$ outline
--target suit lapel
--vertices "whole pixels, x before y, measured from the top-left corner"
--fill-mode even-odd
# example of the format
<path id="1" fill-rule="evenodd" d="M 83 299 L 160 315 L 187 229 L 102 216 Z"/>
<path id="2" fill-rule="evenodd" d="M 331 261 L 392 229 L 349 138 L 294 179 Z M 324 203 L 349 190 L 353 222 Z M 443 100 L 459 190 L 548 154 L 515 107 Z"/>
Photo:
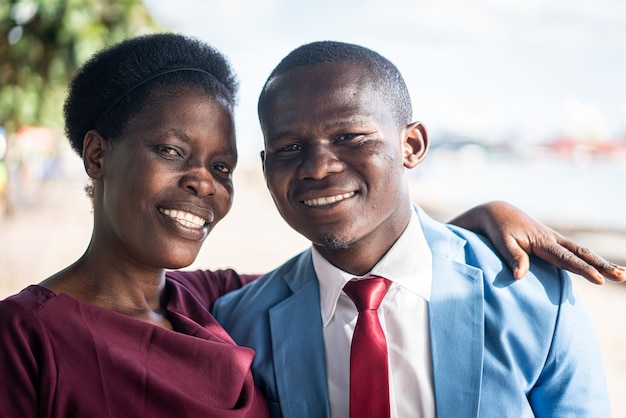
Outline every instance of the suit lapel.
<path id="1" fill-rule="evenodd" d="M 269 312 L 276 382 L 283 416 L 296 418 L 305 417 L 329 417 L 329 412 L 327 383 L 319 293 L 319 286 L 310 259 L 310 253 L 304 253 L 302 262 L 297 264 L 292 271 L 285 275 L 285 279 L 294 294 L 274 307 Z"/>
<path id="2" fill-rule="evenodd" d="M 441 417 L 453 416 L 458 418 L 478 416 L 482 375 L 484 343 L 484 301 L 481 271 L 464 263 L 464 247 L 465 241 L 454 234 L 444 225 L 434 222 L 418 209 L 418 213 L 428 242 L 433 254 L 433 278 L 431 296 L 429 303 L 429 321 L 433 370 L 437 415 Z"/>
<path id="3" fill-rule="evenodd" d="M 463 271 L 456 268 L 468 266 L 454 264 L 449 260 L 433 256 L 433 285 L 429 307 L 429 323 L 437 415 L 443 417 L 477 417 L 480 397 L 484 341 L 484 323 L 482 290 L 481 281 L 476 279 L 476 273 Z"/>

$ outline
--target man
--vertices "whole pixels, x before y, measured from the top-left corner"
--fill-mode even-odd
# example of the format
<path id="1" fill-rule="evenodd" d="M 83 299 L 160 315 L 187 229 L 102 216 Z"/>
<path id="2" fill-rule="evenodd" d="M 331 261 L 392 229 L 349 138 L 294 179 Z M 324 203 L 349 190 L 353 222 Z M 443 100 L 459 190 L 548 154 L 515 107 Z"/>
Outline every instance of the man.
<path id="1" fill-rule="evenodd" d="M 605 417 L 610 415 L 599 349 L 590 322 L 577 301 L 568 275 L 533 257 L 528 279 L 517 281 L 482 236 L 431 220 L 421 209 L 411 203 L 404 170 L 416 167 L 427 156 L 428 136 L 423 124 L 412 121 L 410 97 L 401 76 L 393 64 L 373 51 L 355 45 L 333 42 L 318 42 L 295 49 L 273 70 L 259 98 L 259 115 L 265 139 L 263 166 L 268 188 L 281 215 L 293 228 L 311 240 L 313 246 L 256 282 L 217 301 L 213 313 L 238 344 L 256 349 L 253 372 L 274 417 L 355 417 L 357 406 L 373 412 L 382 394 L 388 411 L 381 415 L 371 412 L 361 416 L 424 417 L 515 417 L 538 416 Z M 384 366 L 375 365 L 372 344 L 367 353 L 373 360 L 364 377 L 371 376 L 371 386 L 349 374 L 358 368 L 352 366 L 351 343 L 361 320 L 348 284 L 365 282 L 383 277 L 387 291 L 377 312 L 386 340 Z M 368 391 L 383 368 L 387 390 Z M 366 393 L 365 399 L 358 406 L 355 398 Z"/>

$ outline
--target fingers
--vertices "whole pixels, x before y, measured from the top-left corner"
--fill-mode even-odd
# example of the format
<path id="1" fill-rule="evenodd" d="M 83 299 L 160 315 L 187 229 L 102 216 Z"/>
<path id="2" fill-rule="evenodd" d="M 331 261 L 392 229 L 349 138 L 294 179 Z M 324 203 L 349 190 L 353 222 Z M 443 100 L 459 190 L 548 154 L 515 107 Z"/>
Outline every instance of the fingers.
<path id="1" fill-rule="evenodd" d="M 612 264 L 607 271 L 602 273 L 605 277 L 612 281 L 620 283 L 622 282 L 626 282 L 626 267 Z"/>
<path id="2" fill-rule="evenodd" d="M 626 267 L 619 266 L 606 260 L 589 249 L 581 246 L 572 241 L 562 237 L 559 240 L 559 244 L 566 248 L 571 252 L 573 257 L 581 260 L 587 272 L 591 272 L 595 271 L 599 275 L 605 279 L 615 282 L 622 282 L 626 281 Z M 589 277 L 585 274 L 580 274 L 591 281 Z"/>
<path id="3" fill-rule="evenodd" d="M 591 283 L 602 284 L 607 280 L 618 282 L 626 282 L 626 268 L 609 262 L 588 249 L 577 244 L 518 209 L 503 202 L 492 202 L 473 209 L 458 217 L 456 224 L 486 235 L 512 271 L 516 279 L 521 279 L 528 273 L 530 265 L 529 255 L 533 254 L 557 267 L 582 276 Z"/>
<path id="4" fill-rule="evenodd" d="M 561 268 L 582 276 L 591 283 L 602 285 L 605 281 L 603 275 L 594 267 L 594 263 L 590 264 L 574 253 L 566 249 L 562 248 L 558 256 L 560 259 L 559 267 Z"/>
<path id="5" fill-rule="evenodd" d="M 554 265 L 560 268 L 582 276 L 591 283 L 598 284 L 604 284 L 604 277 L 595 266 L 604 266 L 606 262 L 600 257 L 592 253 L 588 250 L 581 252 L 585 254 L 585 259 L 578 255 L 583 248 L 569 241 L 564 239 L 560 242 L 555 242 L 548 245 L 545 244 L 539 247 L 534 248 L 534 252 L 537 256 Z"/>
<path id="6" fill-rule="evenodd" d="M 522 245 L 528 245 L 527 241 L 523 243 L 519 240 L 512 236 L 509 236 L 496 247 L 513 273 L 515 279 L 521 279 L 526 276 L 530 267 L 530 263 L 528 251 Z M 504 251 L 499 250 L 503 246 Z"/>
<path id="7" fill-rule="evenodd" d="M 530 266 L 529 258 L 527 253 L 523 252 L 523 254 L 518 258 L 513 261 L 517 264 L 509 264 L 514 274 L 514 278 L 519 280 L 525 277 L 529 270 Z"/>

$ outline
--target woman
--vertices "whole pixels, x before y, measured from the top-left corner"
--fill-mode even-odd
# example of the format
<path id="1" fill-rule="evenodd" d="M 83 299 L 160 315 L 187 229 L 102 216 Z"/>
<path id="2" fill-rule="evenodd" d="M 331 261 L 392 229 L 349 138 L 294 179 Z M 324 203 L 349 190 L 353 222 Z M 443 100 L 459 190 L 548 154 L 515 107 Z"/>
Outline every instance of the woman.
<path id="1" fill-rule="evenodd" d="M 66 131 L 73 148 L 81 156 L 92 183 L 87 191 L 93 202 L 94 227 L 90 244 L 81 259 L 46 280 L 0 302 L 0 337 L 4 343 L 0 355 L 0 416 L 41 417 L 69 416 L 222 417 L 266 417 L 266 406 L 252 380 L 250 367 L 254 353 L 247 348 L 237 347 L 209 313 L 214 299 L 254 278 L 229 271 L 165 273 L 192 263 L 208 233 L 232 206 L 232 173 L 237 162 L 233 110 L 237 84 L 225 57 L 206 44 L 180 35 L 160 34 L 130 39 L 97 54 L 73 78 L 65 108 Z M 471 211 L 456 221 L 489 234 L 505 251 L 518 245 L 556 257 L 578 248 L 507 204 L 491 204 Z M 610 278 L 614 270 L 593 254 L 569 262 L 567 267 L 599 275 L 594 266 Z M 530 244 L 505 239 L 517 235 Z"/>
<path id="2" fill-rule="evenodd" d="M 74 149 L 82 156 L 86 172 L 94 182 L 89 192 L 93 202 L 94 225 L 91 241 L 84 255 L 73 265 L 1 303 L 3 349 L 0 358 L 0 415 L 27 417 L 103 416 L 188 417 L 262 417 L 268 415 L 264 400 L 253 384 L 250 366 L 254 353 L 249 348 L 237 347 L 210 315 L 209 306 L 219 294 L 242 285 L 246 279 L 229 272 L 215 272 L 209 281 L 189 285 L 185 279 L 166 280 L 165 269 L 181 268 L 193 262 L 207 234 L 232 206 L 232 172 L 237 162 L 233 116 L 234 100 L 237 86 L 233 72 L 222 55 L 204 43 L 178 35 L 164 34 L 132 39 L 95 55 L 80 71 L 72 83 L 65 107 L 66 131 Z"/>

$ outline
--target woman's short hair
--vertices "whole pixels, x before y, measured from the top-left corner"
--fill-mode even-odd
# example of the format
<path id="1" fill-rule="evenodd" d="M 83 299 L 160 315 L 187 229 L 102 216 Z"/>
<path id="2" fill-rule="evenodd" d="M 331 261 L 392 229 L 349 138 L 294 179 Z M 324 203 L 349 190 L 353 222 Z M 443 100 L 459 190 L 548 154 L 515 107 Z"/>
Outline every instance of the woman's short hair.
<path id="1" fill-rule="evenodd" d="M 173 33 L 160 33 L 134 37 L 102 50 L 91 57 L 78 71 L 70 83 L 68 96 L 64 106 L 65 128 L 66 134 L 74 150 L 81 156 L 83 140 L 88 131 L 94 129 L 109 140 L 115 140 L 121 133 L 129 119 L 153 104 L 151 99 L 156 93 L 184 87 L 197 88 L 211 96 L 225 99 L 233 106 L 235 102 L 238 86 L 236 76 L 225 56 L 213 47 L 195 38 Z"/>

